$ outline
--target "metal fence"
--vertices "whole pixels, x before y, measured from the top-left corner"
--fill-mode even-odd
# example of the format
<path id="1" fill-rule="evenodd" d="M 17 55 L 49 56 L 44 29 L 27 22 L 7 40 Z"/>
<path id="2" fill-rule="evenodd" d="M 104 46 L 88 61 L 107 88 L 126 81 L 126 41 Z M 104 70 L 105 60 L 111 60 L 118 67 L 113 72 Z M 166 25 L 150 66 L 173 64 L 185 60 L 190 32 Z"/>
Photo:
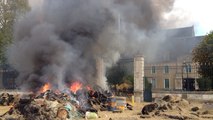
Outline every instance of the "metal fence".
<path id="1" fill-rule="evenodd" d="M 1 64 L 0 67 L 0 78 L 1 76 L 0 80 L 1 84 L 0 82 L 2 88 L 0 89 L 16 89 L 16 85 L 15 80 L 17 78 L 18 74 L 18 72 L 10 66 L 7 64 Z"/>

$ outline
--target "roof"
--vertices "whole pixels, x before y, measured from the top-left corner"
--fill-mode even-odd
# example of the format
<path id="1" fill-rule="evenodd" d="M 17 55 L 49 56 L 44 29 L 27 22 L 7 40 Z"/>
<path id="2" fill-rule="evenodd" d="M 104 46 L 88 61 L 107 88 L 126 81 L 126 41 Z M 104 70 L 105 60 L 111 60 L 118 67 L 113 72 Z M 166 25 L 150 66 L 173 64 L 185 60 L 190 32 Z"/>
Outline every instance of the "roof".
<path id="1" fill-rule="evenodd" d="M 171 29 L 167 29 L 166 31 L 166 35 L 168 38 L 172 38 L 170 37 L 175 38 L 179 38 L 190 37 L 194 37 L 195 35 L 194 30 L 194 26 L 190 26 L 190 27 L 177 28 Z"/>
<path id="2" fill-rule="evenodd" d="M 194 47 L 196 47 L 200 42 L 203 38 L 205 36 L 200 36 L 196 37 L 192 37 L 178 38 L 174 38 L 168 39 L 160 45 L 164 47 L 160 47 L 157 54 L 161 55 L 158 59 L 160 62 L 165 61 L 176 61 L 178 57 L 184 56 L 190 54 L 191 54 L 192 51 Z"/>

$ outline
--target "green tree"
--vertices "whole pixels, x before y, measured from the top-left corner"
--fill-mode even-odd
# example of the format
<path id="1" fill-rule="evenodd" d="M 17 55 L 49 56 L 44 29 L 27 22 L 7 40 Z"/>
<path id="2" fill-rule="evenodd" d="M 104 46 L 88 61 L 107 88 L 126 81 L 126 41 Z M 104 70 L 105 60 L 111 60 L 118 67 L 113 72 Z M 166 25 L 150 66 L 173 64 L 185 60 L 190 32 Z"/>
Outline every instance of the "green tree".
<path id="1" fill-rule="evenodd" d="M 206 77 L 207 78 L 201 78 L 197 79 L 197 82 L 200 90 L 205 90 L 203 91 L 207 90 L 211 90 L 212 86 L 211 88 L 212 82 L 212 80 L 211 79 Z"/>
<path id="2" fill-rule="evenodd" d="M 126 74 L 124 70 L 123 70 L 118 66 L 114 66 L 112 67 L 108 70 L 106 74 L 107 80 L 107 81 L 110 86 L 115 85 L 115 86 L 120 84 L 124 82 L 124 79 L 123 79 Z"/>
<path id="3" fill-rule="evenodd" d="M 30 8 L 28 2 L 28 0 L 7 0 L 6 2 L 2 1 L 0 3 L 0 63 L 4 63 L 6 62 L 6 58 L 5 53 L 7 46 L 12 42 L 13 36 L 13 28 L 15 21 L 24 15 Z"/>
<path id="4" fill-rule="evenodd" d="M 203 77 L 201 78 L 207 79 L 207 78 L 212 81 L 213 81 L 213 31 L 211 32 L 204 37 L 204 38 L 197 47 L 194 48 L 192 53 L 193 57 L 193 61 L 199 64 L 199 66 L 198 73 Z M 213 82 L 209 82 L 211 83 L 211 88 L 213 88 Z"/>
<path id="5" fill-rule="evenodd" d="M 123 79 L 124 81 L 123 82 L 128 84 L 132 86 L 134 85 L 134 76 L 132 75 L 126 75 L 126 77 L 125 75 Z"/>

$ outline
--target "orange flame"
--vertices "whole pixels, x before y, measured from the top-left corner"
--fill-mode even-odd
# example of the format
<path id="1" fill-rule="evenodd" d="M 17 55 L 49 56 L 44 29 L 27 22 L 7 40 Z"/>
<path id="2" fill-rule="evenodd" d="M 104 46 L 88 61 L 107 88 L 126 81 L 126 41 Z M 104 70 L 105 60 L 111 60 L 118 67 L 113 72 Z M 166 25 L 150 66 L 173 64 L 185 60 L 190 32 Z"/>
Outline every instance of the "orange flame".
<path id="1" fill-rule="evenodd" d="M 86 86 L 86 87 L 88 91 L 92 90 L 93 89 L 89 86 Z"/>
<path id="2" fill-rule="evenodd" d="M 70 90 L 74 93 L 75 93 L 80 89 L 82 88 L 82 83 L 81 83 L 77 81 L 71 84 L 73 85 L 70 86 Z"/>
<path id="3" fill-rule="evenodd" d="M 50 90 L 51 86 L 50 83 L 46 83 L 40 90 L 42 93 L 48 91 L 46 90 Z"/>

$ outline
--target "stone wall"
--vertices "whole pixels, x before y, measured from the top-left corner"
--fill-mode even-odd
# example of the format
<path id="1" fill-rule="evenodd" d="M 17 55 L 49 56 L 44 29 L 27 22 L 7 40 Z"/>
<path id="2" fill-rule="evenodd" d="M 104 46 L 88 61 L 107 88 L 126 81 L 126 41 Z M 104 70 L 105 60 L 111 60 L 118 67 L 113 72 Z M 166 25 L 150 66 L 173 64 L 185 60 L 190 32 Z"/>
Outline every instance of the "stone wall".
<path id="1" fill-rule="evenodd" d="M 206 101 L 213 101 L 213 91 L 189 91 L 191 92 L 187 91 L 153 91 L 152 93 L 152 97 L 153 99 L 157 99 L 162 97 L 166 95 L 170 95 L 182 97 L 182 98 L 190 100 Z"/>

